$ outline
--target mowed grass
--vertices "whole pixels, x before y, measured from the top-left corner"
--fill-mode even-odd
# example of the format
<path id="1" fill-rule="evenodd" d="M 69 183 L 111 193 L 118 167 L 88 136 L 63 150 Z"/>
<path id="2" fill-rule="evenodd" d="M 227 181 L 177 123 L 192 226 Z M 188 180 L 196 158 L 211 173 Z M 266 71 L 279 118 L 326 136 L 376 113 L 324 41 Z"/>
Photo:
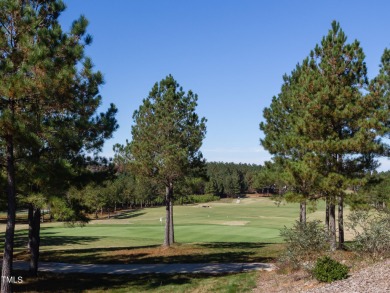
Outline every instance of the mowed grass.
<path id="1" fill-rule="evenodd" d="M 270 198 L 243 198 L 238 205 L 234 199 L 223 202 L 214 202 L 205 204 L 185 206 L 174 206 L 175 240 L 180 243 L 217 242 L 254 242 L 277 243 L 282 241 L 279 230 L 285 226 L 291 226 L 298 217 L 299 208 L 297 204 L 283 204 L 278 207 Z M 58 245 L 62 248 L 70 247 L 74 248 L 107 247 L 113 246 L 118 247 L 157 245 L 162 243 L 164 235 L 165 211 L 163 207 L 130 211 L 119 215 L 112 219 L 94 220 L 82 227 L 68 227 L 60 223 L 43 223 L 41 230 L 42 241 L 41 245 L 42 249 L 55 249 Z"/>
<path id="2" fill-rule="evenodd" d="M 269 261 L 276 257 L 283 247 L 279 230 L 285 226 L 291 226 L 298 217 L 299 208 L 298 204 L 283 204 L 278 206 L 269 198 L 243 198 L 238 204 L 236 199 L 231 199 L 199 205 L 179 206 L 174 206 L 175 239 L 178 244 L 171 249 L 162 249 L 161 245 L 163 241 L 164 234 L 165 208 L 161 207 L 129 211 L 121 213 L 110 219 L 94 220 L 82 227 L 69 227 L 61 223 L 42 223 L 41 234 L 41 261 L 61 261 L 87 263 L 113 263 L 200 262 Z M 27 240 L 27 231 L 22 224 L 16 234 L 16 256 L 20 259 L 28 259 L 25 251 Z M 323 203 L 319 202 L 318 212 L 310 214 L 310 218 L 324 219 Z"/>
<path id="3" fill-rule="evenodd" d="M 134 292 L 157 292 L 161 293 L 184 292 L 204 292 L 251 292 L 256 286 L 258 276 L 258 272 L 252 272 L 236 274 L 216 275 L 192 274 L 161 275 L 157 274 L 135 275 L 101 275 L 79 274 L 62 274 L 42 273 L 36 278 L 31 278 L 23 272 L 17 272 L 17 275 L 23 276 L 23 283 L 14 285 L 14 292 L 21 292 L 103 292 L 121 293 Z"/>
<path id="4" fill-rule="evenodd" d="M 41 248 L 40 261 L 48 261 L 78 263 L 177 263 L 218 262 L 222 263 L 235 262 L 273 262 L 280 254 L 284 247 L 279 234 L 282 227 L 292 225 L 298 218 L 299 204 L 283 204 L 278 206 L 269 198 L 244 198 L 238 204 L 236 200 L 226 200 L 199 205 L 174 207 L 175 235 L 177 244 L 168 249 L 161 247 L 163 241 L 165 211 L 163 207 L 129 211 L 117 215 L 110 219 L 93 220 L 84 227 L 68 227 L 62 223 L 43 223 L 41 230 Z M 19 272 L 23 277 L 23 283 L 15 285 L 15 292 L 171 292 L 250 292 L 256 285 L 260 272 L 219 275 L 191 274 L 161 275 L 157 274 L 115 276 L 117 275 L 63 274 L 40 273 L 38 278 L 30 278 L 26 272 Z M 19 222 L 16 234 L 16 259 L 29 260 L 26 252 L 27 232 L 25 223 Z M 309 214 L 309 218 L 324 219 L 324 206 L 320 202 L 318 212 Z"/>

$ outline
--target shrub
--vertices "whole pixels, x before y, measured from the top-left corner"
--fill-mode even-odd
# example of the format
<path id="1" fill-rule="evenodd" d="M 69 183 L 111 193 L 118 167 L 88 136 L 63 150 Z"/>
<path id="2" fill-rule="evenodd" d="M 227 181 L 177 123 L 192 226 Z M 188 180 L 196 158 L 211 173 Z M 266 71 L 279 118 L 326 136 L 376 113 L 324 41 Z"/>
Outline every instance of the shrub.
<path id="1" fill-rule="evenodd" d="M 338 280 L 346 279 L 348 276 L 349 268 L 346 266 L 334 260 L 327 256 L 320 258 L 317 261 L 313 270 L 313 274 L 315 278 L 319 281 L 324 282 L 332 282 Z"/>
<path id="2" fill-rule="evenodd" d="M 390 256 L 390 213 L 386 212 L 378 212 L 356 211 L 348 217 L 349 221 L 348 227 L 352 230 L 355 236 L 355 241 L 351 244 L 351 248 L 359 252 L 370 254 L 374 258 Z"/>
<path id="3" fill-rule="evenodd" d="M 325 228 L 320 221 L 311 221 L 304 224 L 297 221 L 292 228 L 286 228 L 282 229 L 280 234 L 286 243 L 287 247 L 281 258 L 282 262 L 288 263 L 297 268 L 301 266 L 303 262 L 312 260 L 318 257 L 318 255 L 329 249 L 328 239 L 328 235 Z"/>
<path id="4" fill-rule="evenodd" d="M 190 195 L 181 197 L 173 203 L 178 204 L 182 204 L 180 205 L 186 204 L 205 203 L 213 201 L 217 201 L 221 198 L 219 196 L 215 196 L 211 194 L 206 194 L 202 195 Z"/>

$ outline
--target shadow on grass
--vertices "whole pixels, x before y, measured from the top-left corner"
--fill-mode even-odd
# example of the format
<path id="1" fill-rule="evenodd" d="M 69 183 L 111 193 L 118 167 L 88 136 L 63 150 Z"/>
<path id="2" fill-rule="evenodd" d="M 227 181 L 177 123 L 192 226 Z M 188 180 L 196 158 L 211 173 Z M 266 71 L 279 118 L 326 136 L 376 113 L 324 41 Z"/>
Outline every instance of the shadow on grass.
<path id="1" fill-rule="evenodd" d="M 56 233 L 44 231 L 46 232 L 41 233 L 41 239 L 40 246 L 59 246 L 81 244 L 85 244 L 89 242 L 94 242 L 104 237 L 79 236 L 55 236 Z M 28 238 L 28 230 L 16 230 L 14 238 L 14 247 L 17 249 L 22 249 L 27 248 Z M 4 249 L 4 243 L 0 241 L 0 249 Z M 0 233 L 0 238 L 4 238 L 5 233 Z M 43 231 L 47 228 L 41 228 Z"/>
<path id="2" fill-rule="evenodd" d="M 127 219 L 137 217 L 145 214 L 146 213 L 141 211 L 143 210 L 138 209 L 136 210 L 134 210 L 123 212 L 119 214 L 112 216 L 111 217 L 111 218 L 118 219 Z"/>
<path id="3" fill-rule="evenodd" d="M 58 250 L 42 251 L 40 257 L 41 261 L 54 261 L 76 263 L 123 264 L 130 264 L 141 263 L 145 264 L 166 263 L 223 263 L 246 262 L 273 262 L 275 259 L 275 254 L 269 247 L 274 244 L 262 243 L 246 243 L 204 243 L 193 245 L 180 245 L 165 249 L 158 245 L 127 248 L 120 247 L 102 248 L 78 249 L 62 249 Z"/>
<path id="4" fill-rule="evenodd" d="M 202 274 L 193 274 L 189 275 L 183 274 L 170 275 L 158 274 L 132 275 L 116 275 L 64 274 L 40 273 L 38 278 L 29 278 L 25 272 L 16 272 L 13 274 L 23 277 L 23 283 L 14 285 L 14 292 L 85 292 L 91 290 L 101 292 L 105 290 L 121 289 L 133 292 L 143 292 L 154 289 L 175 286 L 189 285 L 195 281 L 200 281 L 212 278 L 224 278 L 227 274 L 213 276 Z"/>
<path id="5" fill-rule="evenodd" d="M 206 248 L 210 248 L 219 249 L 223 248 L 236 249 L 234 248 L 244 249 L 248 248 L 249 249 L 256 249 L 266 247 L 264 246 L 272 244 L 270 243 L 262 243 L 242 242 L 212 242 L 210 243 L 199 243 L 198 245 Z"/>

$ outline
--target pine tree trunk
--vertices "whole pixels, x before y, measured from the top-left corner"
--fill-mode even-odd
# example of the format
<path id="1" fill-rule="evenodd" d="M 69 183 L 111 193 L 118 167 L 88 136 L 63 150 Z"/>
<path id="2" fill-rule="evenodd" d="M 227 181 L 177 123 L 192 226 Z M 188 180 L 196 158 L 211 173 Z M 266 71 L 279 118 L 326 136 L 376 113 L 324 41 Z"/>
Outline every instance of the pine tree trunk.
<path id="1" fill-rule="evenodd" d="M 167 185 L 166 190 L 165 203 L 166 209 L 166 213 L 165 230 L 165 234 L 163 246 L 168 247 L 170 247 L 171 244 L 170 239 L 170 221 L 171 217 L 170 216 L 170 189 Z"/>
<path id="2" fill-rule="evenodd" d="M 33 230 L 32 230 L 33 212 L 33 206 L 30 202 L 30 204 L 28 204 L 28 223 L 29 227 L 28 234 L 28 242 L 27 249 L 28 247 L 28 252 L 31 253 L 32 246 L 31 242 Z"/>
<path id="3" fill-rule="evenodd" d="M 329 232 L 329 210 L 330 212 L 329 205 L 329 200 L 327 196 L 326 201 L 326 207 L 325 222 L 326 227 L 328 232 Z"/>
<path id="4" fill-rule="evenodd" d="M 14 149 L 13 139 L 11 135 L 6 138 L 6 143 L 7 185 L 7 195 L 8 199 L 7 212 L 7 222 L 6 227 L 4 249 L 2 269 L 1 288 L 1 293 L 7 293 L 12 292 L 12 284 L 7 280 L 10 280 L 12 272 L 13 255 L 14 241 L 14 237 L 16 214 L 16 201 L 15 182 Z"/>
<path id="5" fill-rule="evenodd" d="M 170 201 L 169 205 L 170 213 L 170 225 L 169 234 L 171 246 L 175 241 L 174 238 L 174 230 L 173 213 L 173 189 L 171 184 L 170 197 Z"/>
<path id="6" fill-rule="evenodd" d="M 29 221 L 29 231 L 31 231 L 31 234 L 29 232 L 29 236 L 31 235 L 31 239 L 29 239 L 30 247 L 31 247 L 30 252 L 30 268 L 29 266 L 30 275 L 36 277 L 38 272 L 39 251 L 40 247 L 40 226 L 41 210 L 38 208 L 34 209 L 33 210 L 33 215 L 31 219 L 31 221 Z"/>
<path id="7" fill-rule="evenodd" d="M 306 200 L 300 203 L 300 223 L 306 225 Z"/>
<path id="8" fill-rule="evenodd" d="M 336 250 L 336 227 L 335 208 L 335 204 L 332 202 L 330 202 L 329 205 L 329 228 L 330 244 L 330 248 L 332 251 Z"/>
<path id="9" fill-rule="evenodd" d="M 339 239 L 338 248 L 340 249 L 344 249 L 344 231 L 343 206 L 344 206 L 343 201 L 343 196 L 341 196 L 339 197 L 338 208 L 338 221 L 339 235 Z"/>

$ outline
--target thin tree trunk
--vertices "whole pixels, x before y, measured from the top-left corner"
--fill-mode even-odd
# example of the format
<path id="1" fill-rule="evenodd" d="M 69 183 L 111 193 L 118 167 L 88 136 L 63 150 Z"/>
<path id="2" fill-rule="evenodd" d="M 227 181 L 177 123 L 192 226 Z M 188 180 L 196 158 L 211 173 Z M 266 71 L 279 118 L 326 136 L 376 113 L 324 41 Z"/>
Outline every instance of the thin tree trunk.
<path id="1" fill-rule="evenodd" d="M 170 223 L 169 221 L 170 227 L 169 231 L 170 243 L 173 244 L 175 242 L 174 237 L 174 230 L 173 213 L 173 191 L 171 187 L 171 193 L 169 206 L 170 212 Z"/>
<path id="2" fill-rule="evenodd" d="M 30 204 L 28 204 L 28 223 L 29 227 L 28 236 L 28 242 L 27 249 L 28 247 L 28 252 L 31 253 L 31 249 L 32 245 L 31 242 L 33 230 L 32 231 L 33 211 L 33 206 L 30 202 Z"/>
<path id="3" fill-rule="evenodd" d="M 329 205 L 329 200 L 327 196 L 326 201 L 326 207 L 325 222 L 326 227 L 328 232 L 329 232 L 329 210 L 330 212 Z"/>
<path id="4" fill-rule="evenodd" d="M 31 239 L 29 240 L 31 248 L 30 251 L 30 266 L 29 270 L 31 275 L 32 276 L 36 277 L 38 272 L 39 251 L 40 247 L 40 226 L 41 210 L 38 208 L 34 209 L 33 210 L 33 216 L 31 220 L 30 222 L 29 220 L 29 231 L 31 230 L 32 231 L 31 235 Z"/>
<path id="5" fill-rule="evenodd" d="M 8 199 L 7 212 L 7 222 L 6 227 L 4 249 L 2 269 L 1 288 L 1 293 L 7 293 L 12 292 L 12 284 L 7 280 L 11 280 L 13 258 L 14 238 L 15 225 L 16 215 L 16 199 L 15 184 L 14 149 L 13 138 L 10 136 L 6 138 L 6 153 L 7 175 L 7 195 Z"/>
<path id="6" fill-rule="evenodd" d="M 341 196 L 339 197 L 338 208 L 338 221 L 339 235 L 339 239 L 338 248 L 340 249 L 344 249 L 344 230 L 343 211 L 343 205 L 344 207 L 343 200 L 343 196 Z"/>
<path id="7" fill-rule="evenodd" d="M 165 203 L 166 211 L 165 230 L 165 234 L 163 246 L 168 247 L 171 245 L 170 238 L 170 218 L 171 220 L 170 213 L 170 189 L 167 185 L 166 190 Z"/>
<path id="8" fill-rule="evenodd" d="M 335 209 L 335 204 L 332 202 L 330 202 L 329 205 L 329 228 L 330 244 L 330 248 L 332 251 L 336 250 L 336 228 Z"/>
<path id="9" fill-rule="evenodd" d="M 306 200 L 305 200 L 300 203 L 300 223 L 306 225 Z"/>

